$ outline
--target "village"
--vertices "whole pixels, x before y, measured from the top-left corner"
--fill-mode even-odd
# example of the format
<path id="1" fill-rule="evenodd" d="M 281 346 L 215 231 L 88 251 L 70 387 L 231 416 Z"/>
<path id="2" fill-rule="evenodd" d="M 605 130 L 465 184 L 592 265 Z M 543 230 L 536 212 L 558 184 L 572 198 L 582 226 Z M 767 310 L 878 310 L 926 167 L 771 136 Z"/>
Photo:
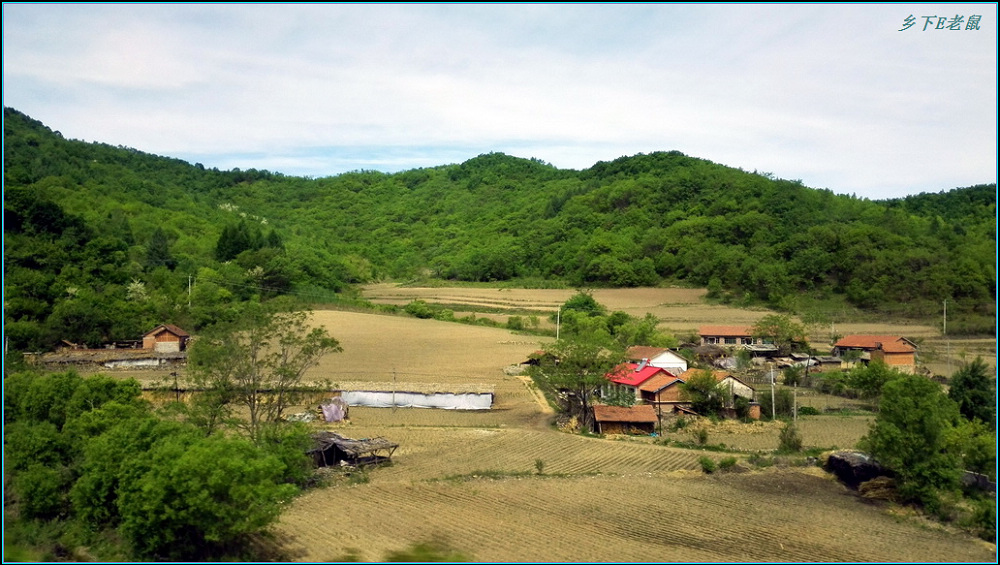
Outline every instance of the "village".
<path id="1" fill-rule="evenodd" d="M 700 374 L 710 374 L 726 395 L 719 415 L 731 419 L 758 420 L 762 418 L 758 389 L 782 383 L 782 370 L 795 366 L 806 372 L 846 371 L 877 360 L 903 373 L 917 372 L 917 345 L 905 337 L 892 335 L 846 335 L 835 343 L 827 356 L 781 351 L 771 340 L 753 336 L 752 326 L 702 325 L 698 331 L 700 343 L 687 345 L 695 357 L 690 360 L 668 348 L 636 345 L 627 349 L 625 362 L 606 375 L 606 384 L 598 388 L 592 413 L 596 435 L 658 435 L 666 424 L 678 418 L 708 416 L 695 411 L 683 385 Z M 449 384 L 395 381 L 341 381 L 335 388 L 312 395 L 322 400 L 311 409 L 286 416 L 292 421 L 337 423 L 348 422 L 350 407 L 464 410 L 491 410 L 495 401 L 495 386 L 488 383 Z M 136 371 L 169 372 L 176 398 L 195 392 L 176 377 L 185 369 L 191 334 L 174 324 L 161 324 L 142 335 L 140 340 L 112 342 L 100 348 L 88 348 L 67 341 L 54 353 L 27 356 L 29 362 L 52 370 L 75 368 L 85 372 L 102 371 L 126 377 Z M 318 466 L 337 465 L 361 466 L 389 462 L 398 444 L 383 439 L 358 441 L 327 430 L 315 433 L 316 444 L 310 454 Z M 526 368 L 555 360 L 539 349 L 518 365 L 505 368 L 506 373 L 523 373 Z M 164 380 L 152 385 L 147 380 L 144 387 L 149 398 L 164 397 Z"/>
<path id="2" fill-rule="evenodd" d="M 450 544 L 479 560 L 531 560 L 543 555 L 558 561 L 585 555 L 597 560 L 666 560 L 753 555 L 763 559 L 862 558 L 854 549 L 863 542 L 866 558 L 893 560 L 917 551 L 924 555 L 978 555 L 977 548 L 952 535 L 936 535 L 917 545 L 898 543 L 911 526 L 890 535 L 873 536 L 889 518 L 877 507 L 857 501 L 858 492 L 809 461 L 819 452 L 855 447 L 875 416 L 858 401 L 798 386 L 798 422 L 804 454 L 777 455 L 780 432 L 786 421 L 771 419 L 765 400 L 772 386 L 790 393 L 796 388 L 784 380 L 788 368 L 833 374 L 880 359 L 900 370 L 922 374 L 926 365 L 916 357 L 930 329 L 887 325 L 884 333 L 849 334 L 800 355 L 753 337 L 750 329 L 762 313 L 730 310 L 723 316 L 704 306 L 705 316 L 678 332 L 686 338 L 675 348 L 632 346 L 624 363 L 606 375 L 594 396 L 591 432 L 561 426 L 557 399 L 546 398 L 529 374 L 555 342 L 503 328 L 366 312 L 316 310 L 310 323 L 331 329 L 344 351 L 324 356 L 304 380 L 323 389 L 285 413 L 285 419 L 302 421 L 312 435 L 309 457 L 317 486 L 297 497 L 274 527 L 276 545 L 290 561 L 325 561 L 355 547 L 360 559 L 377 560 L 406 540 L 431 539 L 446 533 Z M 156 406 L 193 397 L 187 358 L 199 336 L 177 325 L 162 324 L 131 340 L 90 348 L 68 343 L 58 351 L 30 358 L 41 368 L 138 380 L 144 397 Z M 664 530 L 654 525 L 619 531 L 591 527 L 634 516 L 622 499 L 645 500 L 646 514 L 657 517 L 685 506 L 691 524 Z M 723 411 L 712 418 L 699 414 L 681 392 L 684 385 L 708 374 L 727 391 Z M 808 509 L 809 515 L 857 541 L 847 546 L 819 532 L 796 546 L 798 509 Z M 710 554 L 700 549 L 698 523 L 713 523 L 733 534 L 733 545 L 712 540 Z M 629 292 L 629 299 L 649 293 L 651 303 L 670 303 L 672 290 Z M 526 524 L 554 524 L 560 533 L 555 543 Z M 788 551 L 760 540 L 762 528 L 783 540 Z M 717 504 L 744 506 L 755 519 L 721 510 Z M 613 301 L 615 307 L 639 313 L 646 307 Z M 668 320 L 685 305 L 656 311 Z M 715 318 L 749 322 L 722 326 L 711 323 Z M 332 504 L 342 510 L 332 515 L 326 511 Z M 712 475 L 703 469 L 721 467 Z"/>

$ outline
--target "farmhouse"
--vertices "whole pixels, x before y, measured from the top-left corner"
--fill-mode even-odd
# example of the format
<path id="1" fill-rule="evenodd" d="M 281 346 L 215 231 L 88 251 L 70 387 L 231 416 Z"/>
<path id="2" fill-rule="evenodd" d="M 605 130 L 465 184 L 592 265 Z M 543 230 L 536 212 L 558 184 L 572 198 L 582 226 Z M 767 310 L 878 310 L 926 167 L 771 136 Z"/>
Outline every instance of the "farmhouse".
<path id="1" fill-rule="evenodd" d="M 835 342 L 832 355 L 842 357 L 852 352 L 856 355 L 860 355 L 859 360 L 863 362 L 881 361 L 893 368 L 903 372 L 914 373 L 916 369 L 915 353 L 918 347 L 911 341 L 901 336 L 869 335 L 849 335 Z"/>
<path id="2" fill-rule="evenodd" d="M 633 362 L 640 363 L 645 360 L 648 365 L 665 369 L 670 372 L 676 374 L 682 373 L 688 369 L 687 361 L 681 356 L 666 348 L 661 348 L 645 346 L 634 346 L 626 349 L 626 359 Z"/>
<path id="3" fill-rule="evenodd" d="M 701 339 L 701 345 L 713 345 L 730 346 L 764 344 L 762 340 L 753 338 L 751 334 L 751 328 L 748 326 L 734 326 L 713 325 L 699 327 L 699 335 Z"/>
<path id="4" fill-rule="evenodd" d="M 656 375 L 640 385 L 639 389 L 642 401 L 654 407 L 659 414 L 666 412 L 673 413 L 680 407 L 690 405 L 682 396 L 680 385 L 685 382 L 679 377 L 667 372 Z"/>
<path id="5" fill-rule="evenodd" d="M 143 349 L 150 350 L 154 350 L 158 352 L 177 352 L 185 350 L 190 336 L 187 332 L 176 326 L 169 324 L 163 324 L 144 334 L 143 339 Z"/>
<path id="6" fill-rule="evenodd" d="M 653 367 L 644 362 L 639 364 L 627 363 L 618 366 L 613 372 L 606 375 L 606 378 L 610 381 L 611 385 L 602 388 L 602 397 L 605 397 L 613 393 L 613 388 L 625 389 L 635 396 L 637 402 L 642 399 L 639 389 L 640 385 L 644 383 L 656 375 L 664 373 L 671 374 L 666 370 L 659 367 Z"/>
<path id="7" fill-rule="evenodd" d="M 716 370 L 711 372 L 717 382 L 723 389 L 727 391 L 727 396 L 725 408 L 727 413 L 731 416 L 735 416 L 734 407 L 734 401 L 738 396 L 750 401 L 750 417 L 756 419 L 760 417 L 760 410 L 759 405 L 755 401 L 755 389 L 728 371 L 724 371 Z M 702 371 L 698 369 L 690 369 L 678 377 L 682 382 L 686 382 Z"/>
<path id="8" fill-rule="evenodd" d="M 595 420 L 598 434 L 652 434 L 658 421 L 656 413 L 653 406 L 644 404 L 627 407 L 611 406 L 597 404 L 593 406 Z"/>

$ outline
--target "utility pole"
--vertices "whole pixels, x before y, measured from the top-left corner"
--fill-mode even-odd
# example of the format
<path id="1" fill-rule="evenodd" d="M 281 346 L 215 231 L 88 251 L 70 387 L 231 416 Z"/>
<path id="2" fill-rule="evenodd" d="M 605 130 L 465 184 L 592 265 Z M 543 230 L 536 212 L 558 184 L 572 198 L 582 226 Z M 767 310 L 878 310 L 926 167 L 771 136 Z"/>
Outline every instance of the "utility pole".
<path id="1" fill-rule="evenodd" d="M 945 338 L 946 342 L 946 354 L 948 370 L 948 377 L 950 378 L 952 375 L 951 365 L 950 346 L 950 341 L 947 337 L 947 298 L 943 302 L 943 320 L 942 333 Z"/>
<path id="2" fill-rule="evenodd" d="M 557 311 L 557 330 L 556 337 L 557 343 L 559 340 L 560 332 L 560 328 L 561 306 L 560 306 Z"/>
<path id="3" fill-rule="evenodd" d="M 773 363 L 770 366 L 770 372 L 771 390 L 772 396 L 771 400 L 772 408 L 772 421 L 776 419 L 776 409 L 775 386 L 774 368 Z"/>
<path id="4" fill-rule="evenodd" d="M 192 277 L 189 273 L 188 278 L 188 307 L 190 310 L 191 304 L 192 282 Z"/>

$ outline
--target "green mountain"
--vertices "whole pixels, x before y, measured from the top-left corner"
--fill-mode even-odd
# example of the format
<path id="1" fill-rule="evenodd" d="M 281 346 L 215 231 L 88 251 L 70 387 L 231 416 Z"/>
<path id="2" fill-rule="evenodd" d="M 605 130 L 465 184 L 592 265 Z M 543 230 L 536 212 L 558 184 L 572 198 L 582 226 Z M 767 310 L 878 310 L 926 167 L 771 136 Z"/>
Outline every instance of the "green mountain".
<path id="1" fill-rule="evenodd" d="M 557 280 L 573 286 L 637 286 L 673 283 L 706 286 L 720 299 L 793 308 L 795 296 L 840 300 L 860 308 L 917 316 L 934 315 L 948 298 L 950 315 L 992 316 L 995 299 L 996 186 L 983 185 L 886 201 L 869 201 L 721 165 L 673 151 L 624 157 L 580 171 L 558 169 L 543 162 L 491 153 L 460 163 L 391 174 L 363 171 L 314 180 L 255 170 L 221 171 L 127 148 L 69 140 L 16 110 L 4 108 L 4 328 L 13 348 L 48 348 L 62 338 L 93 344 L 112 339 L 133 339 L 151 326 L 168 321 L 196 329 L 223 315 L 232 302 L 287 293 L 320 300 L 362 281 L 432 277 L 464 281 Z"/>

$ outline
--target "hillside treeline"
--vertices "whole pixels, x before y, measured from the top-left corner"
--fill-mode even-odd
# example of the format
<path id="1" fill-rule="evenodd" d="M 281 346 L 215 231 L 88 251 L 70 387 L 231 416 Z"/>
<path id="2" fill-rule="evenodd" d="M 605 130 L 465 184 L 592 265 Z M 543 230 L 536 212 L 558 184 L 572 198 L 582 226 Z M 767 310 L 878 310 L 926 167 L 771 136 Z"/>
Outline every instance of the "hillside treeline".
<path id="1" fill-rule="evenodd" d="M 144 331 L 166 320 L 196 329 L 225 314 L 227 303 L 292 292 L 305 299 L 324 300 L 356 283 L 382 279 L 436 278 L 463 281 L 527 281 L 580 287 L 679 284 L 707 287 L 719 300 L 795 309 L 799 296 L 904 316 L 937 316 L 948 299 L 949 331 L 991 326 L 995 295 L 996 185 L 983 185 L 879 202 L 815 189 L 765 173 L 746 172 L 673 151 L 624 157 L 580 171 L 559 169 L 540 161 L 492 153 L 458 164 L 394 173 L 360 171 L 324 178 L 302 178 L 255 170 L 223 171 L 118 146 L 69 140 L 16 110 L 4 108 L 4 210 L 5 328 L 14 348 L 44 349 L 63 339 L 93 344 L 114 339 L 135 339 Z"/>

